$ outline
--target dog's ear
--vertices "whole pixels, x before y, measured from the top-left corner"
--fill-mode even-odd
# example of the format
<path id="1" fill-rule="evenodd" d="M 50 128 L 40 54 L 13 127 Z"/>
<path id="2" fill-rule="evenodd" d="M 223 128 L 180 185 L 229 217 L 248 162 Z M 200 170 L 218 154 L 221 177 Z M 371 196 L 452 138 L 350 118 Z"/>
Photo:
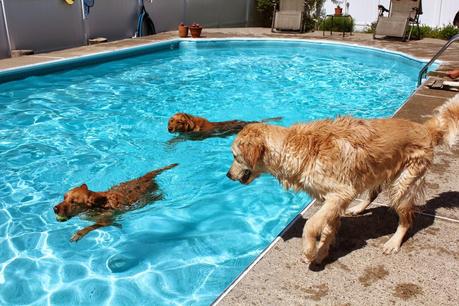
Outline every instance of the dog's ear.
<path id="1" fill-rule="evenodd" d="M 79 187 L 86 191 L 88 191 L 88 186 L 84 183 Z"/>
<path id="2" fill-rule="evenodd" d="M 243 158 L 247 164 L 251 169 L 255 169 L 258 161 L 261 160 L 265 151 L 265 144 L 264 140 L 263 131 L 259 125 L 260 124 L 250 124 L 245 126 L 241 132 L 239 132 L 236 138 L 236 142 L 238 142 L 238 146 L 240 151 Z"/>
<path id="3" fill-rule="evenodd" d="M 92 192 L 92 193 L 89 199 L 90 205 L 92 207 L 99 207 L 104 205 L 108 202 L 108 198 L 104 195 L 99 193 L 100 192 Z"/>
<path id="4" fill-rule="evenodd" d="M 258 161 L 262 158 L 264 151 L 264 147 L 263 143 L 257 143 L 259 142 L 255 143 L 241 143 L 239 147 L 244 159 L 250 168 L 253 169 L 256 167 Z"/>
<path id="5" fill-rule="evenodd" d="M 189 115 L 185 115 L 184 118 L 185 119 L 184 123 L 187 131 L 193 131 L 196 125 L 193 118 Z"/>

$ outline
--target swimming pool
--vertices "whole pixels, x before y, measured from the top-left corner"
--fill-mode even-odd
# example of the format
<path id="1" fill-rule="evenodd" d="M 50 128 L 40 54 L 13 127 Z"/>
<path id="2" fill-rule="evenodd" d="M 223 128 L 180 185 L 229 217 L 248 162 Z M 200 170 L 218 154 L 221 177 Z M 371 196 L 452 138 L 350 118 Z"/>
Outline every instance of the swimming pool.
<path id="1" fill-rule="evenodd" d="M 252 120 L 283 116 L 282 125 L 346 114 L 367 118 L 391 116 L 414 90 L 422 62 L 401 55 L 351 46 L 311 42 L 254 40 L 190 41 L 170 41 L 161 48 L 132 57 L 77 68 L 0 84 L 0 210 L 0 304 L 106 305 L 161 304 L 210 304 L 270 243 L 279 233 L 311 200 L 306 195 L 283 191 L 273 177 L 263 176 L 247 187 L 231 181 L 224 177 L 232 159 L 229 147 L 234 137 L 182 142 L 168 146 L 167 118 L 176 112 L 183 111 L 217 120 L 235 119 Z M 76 218 L 64 223 L 56 222 L 52 208 L 68 189 L 85 182 L 94 190 L 104 190 L 120 182 L 140 176 L 146 172 L 176 162 L 181 165 L 160 175 L 157 179 L 165 198 L 141 209 L 123 215 L 115 226 L 92 232 L 76 244 L 68 241 L 76 230 L 91 223 Z M 78 60 L 60 65 L 78 66 Z"/>

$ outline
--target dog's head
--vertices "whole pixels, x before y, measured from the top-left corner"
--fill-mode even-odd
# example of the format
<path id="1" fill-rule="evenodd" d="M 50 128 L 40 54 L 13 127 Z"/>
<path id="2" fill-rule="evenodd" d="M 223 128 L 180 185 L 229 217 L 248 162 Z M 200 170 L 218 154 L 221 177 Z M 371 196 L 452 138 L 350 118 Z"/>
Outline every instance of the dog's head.
<path id="1" fill-rule="evenodd" d="M 171 117 L 168 122 L 168 131 L 171 133 L 182 132 L 192 132 L 194 129 L 196 125 L 195 120 L 194 122 L 195 117 L 191 115 L 184 113 L 177 113 Z"/>
<path id="2" fill-rule="evenodd" d="M 262 162 L 265 151 L 265 141 L 263 135 L 263 128 L 264 124 L 250 124 L 243 128 L 243 129 L 237 136 L 232 145 L 232 149 L 234 160 L 227 174 L 227 177 L 233 180 L 237 180 L 243 184 L 249 184 L 263 172 L 264 172 L 263 162 Z"/>
<path id="3" fill-rule="evenodd" d="M 73 217 L 90 209 L 93 209 L 99 206 L 106 204 L 108 200 L 106 196 L 102 194 L 97 192 L 93 192 L 89 190 L 86 184 L 81 185 L 81 186 L 74 188 L 67 192 L 64 196 L 64 200 L 53 208 L 56 215 L 56 219 L 61 222 L 66 221 Z"/>

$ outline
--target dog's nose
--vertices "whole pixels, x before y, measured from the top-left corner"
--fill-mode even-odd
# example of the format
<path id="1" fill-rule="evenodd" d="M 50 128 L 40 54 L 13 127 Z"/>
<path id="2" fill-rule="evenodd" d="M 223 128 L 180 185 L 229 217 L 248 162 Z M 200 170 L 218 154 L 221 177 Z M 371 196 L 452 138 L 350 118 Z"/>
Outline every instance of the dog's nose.
<path id="1" fill-rule="evenodd" d="M 242 183 L 246 183 L 250 177 L 251 175 L 251 171 L 247 169 L 245 171 L 244 169 L 243 175 L 240 180 Z"/>
<path id="2" fill-rule="evenodd" d="M 55 206 L 53 207 L 54 213 L 58 214 L 56 213 L 58 213 L 58 209 L 57 206 Z"/>
<path id="3" fill-rule="evenodd" d="M 228 171 L 226 175 L 229 179 L 234 180 L 230 172 Z"/>

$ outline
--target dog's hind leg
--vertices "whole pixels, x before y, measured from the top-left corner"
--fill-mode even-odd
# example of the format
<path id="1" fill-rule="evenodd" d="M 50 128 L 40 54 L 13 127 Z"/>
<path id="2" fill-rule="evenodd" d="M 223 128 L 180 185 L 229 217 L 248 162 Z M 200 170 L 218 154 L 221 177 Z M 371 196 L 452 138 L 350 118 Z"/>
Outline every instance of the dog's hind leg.
<path id="1" fill-rule="evenodd" d="M 357 215 L 363 212 L 377 197 L 380 193 L 382 189 L 380 185 L 376 187 L 371 189 L 366 192 L 366 198 L 361 201 L 360 203 L 346 210 L 346 214 L 349 215 Z"/>
<path id="2" fill-rule="evenodd" d="M 334 240 L 340 221 L 339 219 L 341 214 L 346 208 L 352 200 L 344 200 L 336 195 L 330 195 L 325 197 L 325 201 L 322 207 L 307 221 L 303 231 L 303 251 L 307 261 L 319 263 L 328 256 L 329 249 Z M 319 243 L 316 245 L 317 238 L 319 238 Z"/>
<path id="3" fill-rule="evenodd" d="M 415 204 L 424 194 L 425 180 L 424 176 L 429 163 L 418 163 L 411 165 L 403 171 L 393 183 L 390 189 L 390 198 L 399 217 L 399 224 L 393 236 L 383 245 L 383 254 L 389 254 L 398 252 L 405 236 L 408 230 L 412 224 L 415 210 Z"/>

